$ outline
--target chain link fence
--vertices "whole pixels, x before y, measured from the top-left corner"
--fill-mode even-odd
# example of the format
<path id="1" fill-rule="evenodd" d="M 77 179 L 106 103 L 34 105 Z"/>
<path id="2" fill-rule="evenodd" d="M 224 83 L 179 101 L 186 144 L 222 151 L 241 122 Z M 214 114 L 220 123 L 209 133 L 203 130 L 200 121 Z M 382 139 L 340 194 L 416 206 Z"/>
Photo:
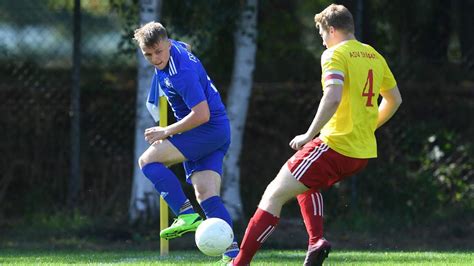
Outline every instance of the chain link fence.
<path id="1" fill-rule="evenodd" d="M 33 210 L 62 210 L 67 199 L 70 159 L 70 114 L 72 78 L 73 11 L 70 1 L 58 4 L 54 1 L 8 1 L 2 4 L 2 15 L 0 19 L 0 97 L 2 101 L 0 108 L 0 124 L 2 129 L 0 147 L 4 154 L 1 161 L 0 200 L 3 214 L 20 214 Z M 124 53 L 120 50 L 121 32 L 119 18 L 110 12 L 107 1 L 82 1 L 83 5 L 90 8 L 82 10 L 81 55 L 81 122 L 81 164 L 80 205 L 86 212 L 103 214 L 111 211 L 120 204 L 127 207 L 133 164 L 133 140 L 135 109 L 135 54 Z"/>

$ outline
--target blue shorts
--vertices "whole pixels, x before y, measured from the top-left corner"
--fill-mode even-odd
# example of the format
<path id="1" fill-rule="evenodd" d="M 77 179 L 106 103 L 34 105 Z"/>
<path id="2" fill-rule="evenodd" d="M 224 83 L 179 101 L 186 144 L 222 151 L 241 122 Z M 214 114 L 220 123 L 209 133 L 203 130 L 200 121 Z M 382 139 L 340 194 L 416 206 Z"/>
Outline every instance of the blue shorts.
<path id="1" fill-rule="evenodd" d="M 168 140 L 184 155 L 187 161 L 183 162 L 186 175 L 187 182 L 191 183 L 190 178 L 193 172 L 199 171 L 210 170 L 217 172 L 218 174 L 222 176 L 222 171 L 223 159 L 230 145 L 230 125 L 228 119 L 217 122 L 210 122 L 180 134 L 174 135 L 169 137 Z"/>

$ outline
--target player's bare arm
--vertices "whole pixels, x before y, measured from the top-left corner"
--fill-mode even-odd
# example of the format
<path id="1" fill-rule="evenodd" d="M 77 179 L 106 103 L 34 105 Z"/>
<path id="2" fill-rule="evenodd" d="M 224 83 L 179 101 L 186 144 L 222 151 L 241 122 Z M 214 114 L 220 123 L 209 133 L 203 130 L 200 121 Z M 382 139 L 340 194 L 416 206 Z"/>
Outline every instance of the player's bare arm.
<path id="1" fill-rule="evenodd" d="M 210 116 L 210 112 L 209 107 L 206 100 L 204 100 L 192 108 L 190 113 L 181 120 L 166 127 L 160 127 L 158 126 L 149 128 L 145 130 L 145 140 L 151 144 L 159 140 L 165 139 L 171 135 L 173 135 L 187 131 L 199 126 L 209 121 Z"/>
<path id="2" fill-rule="evenodd" d="M 311 124 L 306 133 L 297 136 L 293 138 L 290 143 L 290 147 L 296 150 L 301 149 L 305 144 L 313 139 L 320 131 L 323 127 L 332 117 L 336 111 L 341 101 L 342 95 L 343 86 L 338 84 L 331 84 L 325 88 L 323 96 L 319 105 L 318 110 Z"/>
<path id="3" fill-rule="evenodd" d="M 395 86 L 395 87 L 387 91 L 381 91 L 380 94 L 383 98 L 378 108 L 379 112 L 377 123 L 377 128 L 378 128 L 387 122 L 395 113 L 398 109 L 402 102 L 402 98 L 399 90 L 397 86 Z"/>

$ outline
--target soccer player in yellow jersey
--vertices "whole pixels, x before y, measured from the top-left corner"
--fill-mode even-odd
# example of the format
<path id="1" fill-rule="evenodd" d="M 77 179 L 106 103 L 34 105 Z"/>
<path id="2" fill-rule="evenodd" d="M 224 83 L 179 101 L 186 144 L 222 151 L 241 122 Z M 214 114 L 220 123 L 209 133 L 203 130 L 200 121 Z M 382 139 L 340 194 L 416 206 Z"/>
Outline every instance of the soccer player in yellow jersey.
<path id="1" fill-rule="evenodd" d="M 297 151 L 280 170 L 276 177 L 267 187 L 256 211 L 249 223 L 244 236 L 238 257 L 232 261 L 233 265 L 249 265 L 253 257 L 262 244 L 274 230 L 278 222 L 282 206 L 287 201 L 296 196 L 299 202 L 309 237 L 309 244 L 304 265 L 321 265 L 331 249 L 329 242 L 322 237 L 322 198 L 318 190 L 328 188 L 337 182 L 358 172 L 366 166 L 369 158 L 375 158 L 377 154 L 375 130 L 389 120 L 395 113 L 402 101 L 396 82 L 384 58 L 373 48 L 356 40 L 354 36 L 354 24 L 352 15 L 345 6 L 332 4 L 315 16 L 315 23 L 327 49 L 321 57 L 323 95 L 316 114 L 306 133 L 294 137 L 289 145 Z M 383 96 L 379 106 L 378 102 L 379 95 Z"/>

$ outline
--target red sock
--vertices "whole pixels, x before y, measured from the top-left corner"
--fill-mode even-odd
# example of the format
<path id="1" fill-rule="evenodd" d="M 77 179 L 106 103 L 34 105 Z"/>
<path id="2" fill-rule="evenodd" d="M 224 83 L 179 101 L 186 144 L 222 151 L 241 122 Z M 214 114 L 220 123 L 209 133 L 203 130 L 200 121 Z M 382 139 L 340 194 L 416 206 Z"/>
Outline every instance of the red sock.
<path id="1" fill-rule="evenodd" d="M 233 265 L 249 265 L 253 257 L 262 244 L 270 235 L 274 230 L 279 220 L 279 217 L 273 215 L 259 208 L 257 208 L 256 212 L 250 221 L 248 225 L 243 239 L 241 245 L 240 250 L 238 255 L 233 262 Z"/>
<path id="2" fill-rule="evenodd" d="M 309 237 L 309 245 L 314 245 L 323 235 L 323 199 L 321 193 L 319 193 L 319 190 L 313 189 L 308 190 L 308 191 L 297 196 L 297 198 L 304 221 L 305 226 Z"/>

